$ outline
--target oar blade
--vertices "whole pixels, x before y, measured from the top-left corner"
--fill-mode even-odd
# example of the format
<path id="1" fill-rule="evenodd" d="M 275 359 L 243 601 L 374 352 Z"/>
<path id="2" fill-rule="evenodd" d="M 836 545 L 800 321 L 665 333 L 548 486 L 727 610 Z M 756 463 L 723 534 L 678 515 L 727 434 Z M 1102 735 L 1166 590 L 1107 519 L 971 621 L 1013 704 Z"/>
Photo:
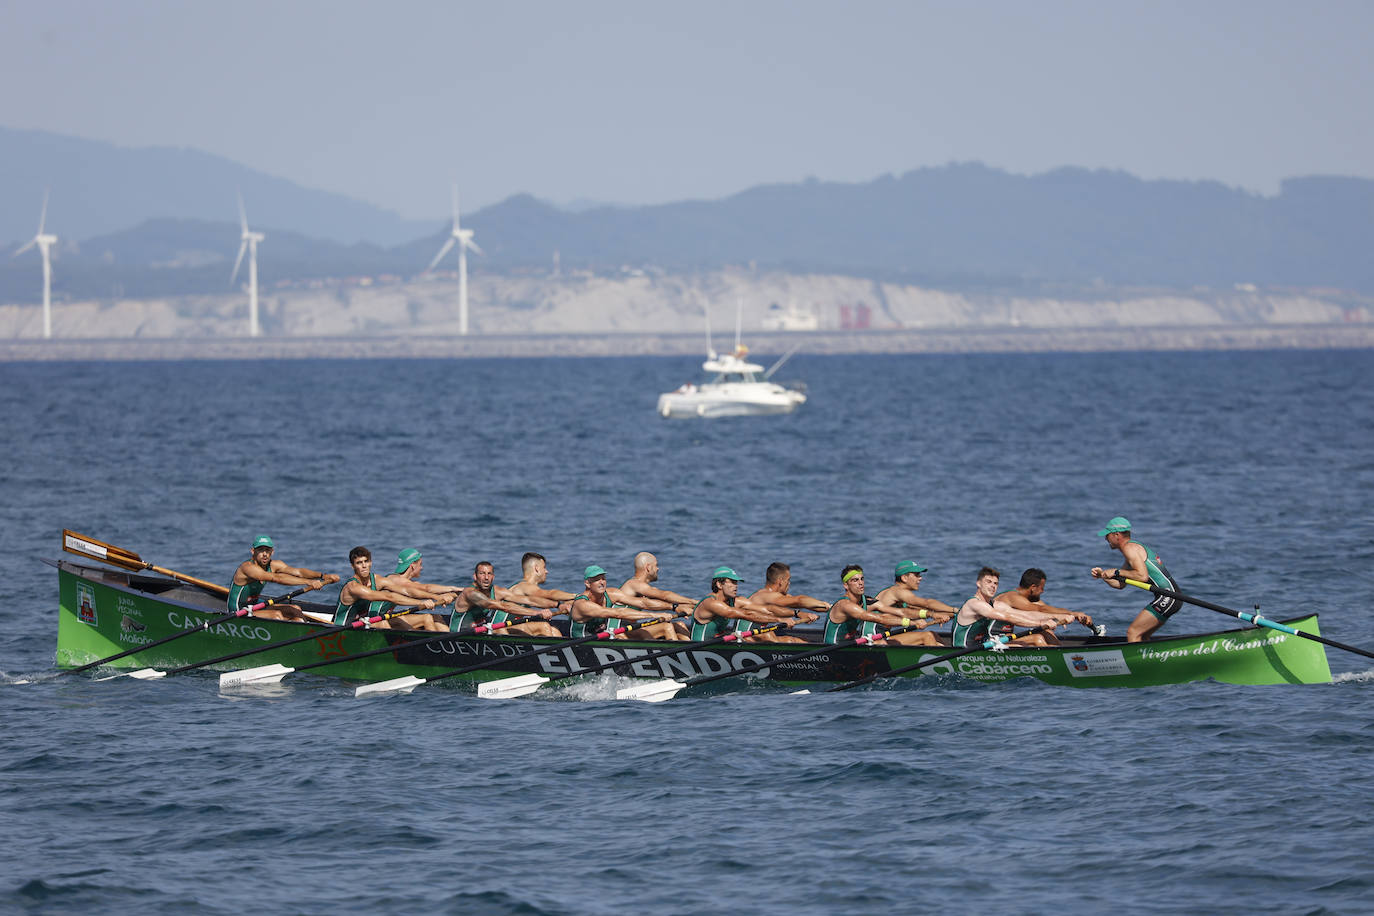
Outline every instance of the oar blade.
<path id="1" fill-rule="evenodd" d="M 616 690 L 616 700 L 637 700 L 647 702 L 661 702 L 671 699 L 686 685 L 682 682 L 670 679 L 658 681 L 642 685 L 634 685 Z"/>
<path id="2" fill-rule="evenodd" d="M 147 680 L 164 678 L 167 673 L 156 669 L 146 668 L 129 672 L 123 675 L 117 675 L 114 677 L 125 676 L 133 678 Z"/>
<path id="3" fill-rule="evenodd" d="M 525 675 L 484 682 L 478 686 L 478 696 L 487 699 L 502 699 L 519 697 L 536 691 L 544 684 L 548 682 L 549 678 L 536 674 Z"/>
<path id="4" fill-rule="evenodd" d="M 221 675 L 219 681 L 221 689 L 250 685 L 279 683 L 287 674 L 291 673 L 296 669 L 276 664 L 247 669 L 226 672 Z"/>
<path id="5" fill-rule="evenodd" d="M 425 683 L 424 679 L 408 676 L 359 686 L 355 691 L 355 697 L 392 693 L 409 693 L 416 687 Z"/>
<path id="6" fill-rule="evenodd" d="M 794 696 L 805 695 L 810 695 L 811 691 L 808 689 L 803 689 L 794 691 L 789 694 Z"/>

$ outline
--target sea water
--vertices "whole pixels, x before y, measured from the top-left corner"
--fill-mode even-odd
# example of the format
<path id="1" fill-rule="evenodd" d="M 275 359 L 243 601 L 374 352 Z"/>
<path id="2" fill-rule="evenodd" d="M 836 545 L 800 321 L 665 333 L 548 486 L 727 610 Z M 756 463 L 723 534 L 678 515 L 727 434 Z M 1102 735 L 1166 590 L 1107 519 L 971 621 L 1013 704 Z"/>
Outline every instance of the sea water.
<path id="1" fill-rule="evenodd" d="M 1087 570 L 1119 563 L 1095 531 L 1123 513 L 1191 595 L 1276 617 L 1317 610 L 1327 637 L 1374 648 L 1374 352 L 1348 351 L 978 356 L 795 356 L 783 375 L 805 379 L 811 400 L 793 416 L 669 422 L 654 415 L 656 395 L 695 375 L 694 360 L 675 358 L 0 365 L 6 456 L 0 467 L 0 545 L 7 562 L 0 661 L 0 806 L 7 849 L 0 859 L 0 911 L 43 913 L 867 913 L 914 912 L 1357 913 L 1374 911 L 1371 661 L 1329 649 L 1334 685 L 1246 687 L 1208 683 L 1120 691 L 933 678 L 810 697 L 749 685 L 654 705 L 613 701 L 613 675 L 510 701 L 484 701 L 459 684 L 358 701 L 341 681 L 300 675 L 262 691 L 224 695 L 209 672 L 150 682 L 69 677 L 20 686 L 15 680 L 51 672 L 55 642 L 60 530 L 67 526 L 188 574 L 225 582 L 257 533 L 271 534 L 284 561 L 345 574 L 349 548 L 367 544 L 383 568 L 405 546 L 424 552 L 426 579 L 464 583 L 482 559 L 509 585 L 526 549 L 548 556 L 553 587 L 578 588 L 581 568 L 594 562 L 627 579 L 635 551 L 656 551 L 665 588 L 701 595 L 716 564 L 733 565 L 752 591 L 775 559 L 793 564 L 793 590 L 833 601 L 844 564 L 863 563 L 875 588 L 906 558 L 930 567 L 921 592 L 956 605 L 970 594 L 980 565 L 1000 567 L 1007 588 L 1031 565 L 1048 573 L 1047 602 L 1089 612 L 1119 634 L 1143 604 L 1143 593 L 1110 591 Z M 1236 621 L 1188 606 L 1164 632 L 1215 631 Z"/>

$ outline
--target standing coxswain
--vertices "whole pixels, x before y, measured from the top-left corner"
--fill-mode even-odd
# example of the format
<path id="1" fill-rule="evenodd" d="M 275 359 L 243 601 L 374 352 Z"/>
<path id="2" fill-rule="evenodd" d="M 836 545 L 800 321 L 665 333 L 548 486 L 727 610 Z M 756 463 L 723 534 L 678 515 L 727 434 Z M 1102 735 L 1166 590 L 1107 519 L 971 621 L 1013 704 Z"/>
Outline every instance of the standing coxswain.
<path id="1" fill-rule="evenodd" d="M 1132 538 L 1131 524 L 1126 518 L 1118 516 L 1111 519 L 1097 535 L 1105 538 L 1108 545 L 1122 553 L 1124 564 L 1113 571 L 1093 566 L 1091 576 L 1104 580 L 1111 588 L 1122 589 L 1126 585 L 1117 579 L 1118 576 L 1152 584 L 1177 592 L 1180 588 L 1164 566 L 1157 553 Z M 1157 596 L 1154 601 L 1141 611 L 1128 627 L 1127 636 L 1129 642 L 1147 641 L 1182 605 L 1173 597 Z"/>
<path id="2" fill-rule="evenodd" d="M 268 582 L 284 585 L 306 586 L 313 591 L 339 581 L 339 575 L 325 574 L 303 567 L 295 567 L 273 558 L 275 546 L 271 537 L 259 534 L 252 543 L 250 559 L 240 564 L 233 575 L 227 598 L 227 606 L 230 611 L 237 611 L 245 605 L 253 604 Z M 309 619 L 296 605 L 280 604 L 254 611 L 254 616 L 263 619 L 305 621 Z"/>

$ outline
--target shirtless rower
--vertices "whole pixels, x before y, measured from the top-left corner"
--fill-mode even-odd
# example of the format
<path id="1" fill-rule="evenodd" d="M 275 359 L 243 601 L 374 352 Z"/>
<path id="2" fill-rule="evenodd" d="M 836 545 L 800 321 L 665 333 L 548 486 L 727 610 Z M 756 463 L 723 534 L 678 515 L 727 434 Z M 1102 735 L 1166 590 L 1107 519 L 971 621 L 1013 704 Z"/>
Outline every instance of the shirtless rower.
<path id="1" fill-rule="evenodd" d="M 879 602 L 905 612 L 905 609 L 914 608 L 918 619 L 930 619 L 938 625 L 951 619 L 958 610 L 954 607 L 936 599 L 916 595 L 927 568 L 910 559 L 897 564 L 894 571 L 894 584 L 880 591 L 876 597 Z"/>
<path id="2" fill-rule="evenodd" d="M 548 577 L 546 558 L 537 552 L 526 552 L 521 559 L 522 579 L 507 590 L 525 603 L 556 609 L 560 613 L 565 612 L 574 597 L 573 593 L 558 589 L 550 589 L 543 586 Z M 558 638 L 563 636 L 556 626 L 546 621 L 531 621 L 507 628 L 507 632 Z"/>
<path id="3" fill-rule="evenodd" d="M 1018 610 L 1032 611 L 1059 616 L 1067 615 L 1089 627 L 1093 625 L 1092 618 L 1088 614 L 1075 612 L 1048 604 L 1042 600 L 1047 577 L 1043 570 L 1036 568 L 1029 568 L 1023 572 L 1017 588 L 998 595 L 993 603 L 1002 602 Z M 1012 632 L 1011 624 L 1003 624 L 1002 632 Z M 993 631 L 997 632 L 998 628 L 994 626 Z"/>
<path id="4" fill-rule="evenodd" d="M 865 592 L 864 571 L 856 564 L 850 564 L 840 572 L 844 593 L 830 608 L 822 642 L 833 644 L 863 636 L 873 636 L 881 625 L 885 627 L 913 626 L 922 627 L 929 626 L 934 620 L 911 619 L 895 608 L 878 601 L 869 602 Z M 940 644 L 934 633 L 909 631 L 889 637 L 888 642 L 910 646 L 936 646 Z"/>
<path id="5" fill-rule="evenodd" d="M 956 616 L 952 634 L 952 645 L 956 648 L 973 648 L 988 639 L 998 622 L 1004 622 L 1023 627 L 1039 627 L 1048 625 L 1051 629 L 1073 621 L 1077 617 L 1072 611 L 1059 614 L 1017 609 L 996 598 L 1000 574 L 996 569 L 984 566 L 977 574 L 975 594 L 964 602 Z M 1041 647 L 1058 644 L 1051 631 L 1028 634 L 1012 641 L 1009 645 L 1025 647 Z"/>
<path id="6" fill-rule="evenodd" d="M 671 612 L 675 606 L 690 606 L 697 604 L 695 600 L 675 592 L 659 588 L 653 585 L 660 575 L 656 555 L 643 550 L 634 557 L 634 575 L 621 586 L 620 593 L 631 597 L 646 598 L 652 602 L 645 608 Z M 686 625 L 677 622 L 670 621 L 632 630 L 626 637 L 632 639 L 657 639 L 682 641 L 688 638 Z"/>
<path id="7" fill-rule="evenodd" d="M 1146 582 L 1177 592 L 1178 585 L 1161 561 L 1157 553 L 1132 538 L 1131 524 L 1126 518 L 1117 516 L 1111 519 L 1098 535 L 1105 538 L 1108 545 L 1122 553 L 1124 565 L 1113 571 L 1094 566 L 1090 573 L 1116 589 L 1123 589 L 1126 585 L 1116 579 L 1117 575 L 1141 582 Z M 1154 601 L 1141 611 L 1128 627 L 1127 636 L 1129 642 L 1147 641 L 1182 605 L 1178 600 L 1167 596 L 1157 596 Z"/>
<path id="8" fill-rule="evenodd" d="M 280 560 L 273 559 L 275 544 L 268 535 L 259 535 L 253 540 L 250 558 L 238 566 L 232 578 L 226 604 L 230 611 L 238 611 L 242 606 L 255 603 L 267 582 L 284 585 L 307 586 L 313 591 L 339 581 L 338 575 L 320 573 L 304 567 L 293 567 Z M 285 620 L 308 622 L 309 618 L 295 605 L 286 604 L 268 607 L 254 612 L 254 616 L 260 619 Z"/>
<path id="9" fill-rule="evenodd" d="M 571 622 L 570 637 L 583 637 L 609 629 L 617 629 L 626 621 L 643 620 L 661 616 L 663 611 L 653 611 L 642 607 L 653 600 L 623 594 L 619 589 L 607 588 L 606 571 L 600 565 L 590 565 L 584 569 L 584 592 L 574 597 L 571 606 L 570 616 Z M 613 638 L 629 638 L 627 633 Z"/>
<path id="10" fill-rule="evenodd" d="M 463 589 L 455 601 L 453 613 L 450 620 L 450 631 L 456 631 L 484 623 L 500 623 L 512 616 L 529 615 L 532 611 L 547 619 L 553 615 L 547 610 L 533 610 L 508 589 L 494 586 L 495 573 L 493 563 L 484 560 L 477 563 L 474 568 L 472 585 Z"/>
<path id="11" fill-rule="evenodd" d="M 354 574 L 341 589 L 334 616 L 334 625 L 339 626 L 352 623 L 361 618 L 369 618 L 383 614 L 398 605 L 414 605 L 431 611 L 436 605 L 435 599 L 426 597 L 417 589 L 415 595 L 408 594 L 386 581 L 387 577 L 378 578 L 371 572 L 372 560 L 370 551 L 365 546 L 357 546 L 350 551 L 348 557 Z M 400 623 L 398 617 L 390 621 L 380 621 L 372 625 L 379 629 L 409 629 L 413 627 Z"/>
<path id="12" fill-rule="evenodd" d="M 774 614 L 776 620 L 792 625 L 814 622 L 819 619 L 817 612 L 829 611 L 829 606 L 826 602 L 806 595 L 790 593 L 791 574 L 789 564 L 775 561 L 767 567 L 765 574 L 765 585 L 749 596 L 749 601 L 762 606 Z M 761 636 L 750 637 L 748 641 L 787 642 L 807 642 L 800 637 L 769 634 Z"/>
<path id="13" fill-rule="evenodd" d="M 732 631 L 737 632 L 747 628 L 747 623 L 772 624 L 778 622 L 779 616 L 767 606 L 739 596 L 738 589 L 741 578 L 731 567 L 721 566 L 712 571 L 712 593 L 698 602 L 691 616 L 690 640 L 695 642 L 707 640 L 724 635 Z"/>

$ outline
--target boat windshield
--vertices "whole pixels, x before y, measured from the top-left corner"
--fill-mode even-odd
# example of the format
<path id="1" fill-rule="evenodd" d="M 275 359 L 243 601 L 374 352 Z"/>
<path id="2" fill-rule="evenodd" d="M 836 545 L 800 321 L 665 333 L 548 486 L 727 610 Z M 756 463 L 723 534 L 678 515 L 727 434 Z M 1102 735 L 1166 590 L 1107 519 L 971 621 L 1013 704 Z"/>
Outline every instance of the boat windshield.
<path id="1" fill-rule="evenodd" d="M 755 373 L 728 372 L 715 375 L 710 384 L 735 383 L 753 383 L 758 381 Z"/>

